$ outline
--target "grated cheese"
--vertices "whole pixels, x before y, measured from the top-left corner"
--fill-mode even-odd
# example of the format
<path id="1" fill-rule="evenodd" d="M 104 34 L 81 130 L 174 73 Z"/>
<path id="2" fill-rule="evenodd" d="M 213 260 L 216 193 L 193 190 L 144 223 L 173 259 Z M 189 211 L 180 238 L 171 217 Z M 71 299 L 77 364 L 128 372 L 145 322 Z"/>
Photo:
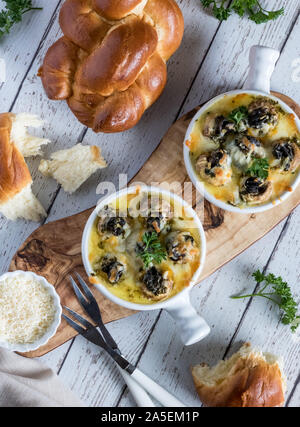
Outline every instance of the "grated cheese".
<path id="1" fill-rule="evenodd" d="M 32 343 L 42 337 L 53 322 L 55 314 L 55 308 L 53 299 L 48 291 L 38 280 L 20 275 L 20 277 L 8 277 L 0 281 L 0 341 L 5 341 L 14 344 L 19 344 Z"/>

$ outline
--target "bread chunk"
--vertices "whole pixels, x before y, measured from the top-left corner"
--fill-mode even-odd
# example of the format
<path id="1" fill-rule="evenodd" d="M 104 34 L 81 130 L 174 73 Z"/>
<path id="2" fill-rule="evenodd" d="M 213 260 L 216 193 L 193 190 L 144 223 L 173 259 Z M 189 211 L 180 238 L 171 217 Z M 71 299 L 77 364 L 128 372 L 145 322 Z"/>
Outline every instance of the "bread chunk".
<path id="1" fill-rule="evenodd" d="M 0 205 L 0 212 L 7 218 L 11 220 L 16 220 L 19 218 L 23 218 L 29 220 L 38 222 L 39 221 L 46 216 L 46 212 L 38 200 L 34 195 L 31 188 L 31 184 L 29 184 L 24 188 L 12 198 L 5 203 Z"/>
<path id="2" fill-rule="evenodd" d="M 10 219 L 14 220 L 18 218 L 24 218 L 29 220 L 38 221 L 47 214 L 39 202 L 33 194 L 31 189 L 32 181 L 31 175 L 21 150 L 28 153 L 29 151 L 29 145 L 33 149 L 34 144 L 37 148 L 37 143 L 33 144 L 32 141 L 27 145 L 29 136 L 18 139 L 16 129 L 14 131 L 14 139 L 16 143 L 12 140 L 12 132 L 14 120 L 18 120 L 14 114 L 8 113 L 0 114 L 0 212 Z M 17 126 L 21 127 L 20 122 Z"/>
<path id="3" fill-rule="evenodd" d="M 211 368 L 207 365 L 203 364 L 192 367 L 192 375 L 200 399 L 206 406 L 215 407 L 278 407 L 284 405 L 285 379 L 283 373 L 282 360 L 269 353 L 264 353 L 251 347 L 250 343 L 245 343 L 238 351 L 225 361 L 221 360 L 217 365 Z"/>
<path id="4" fill-rule="evenodd" d="M 99 169 L 106 167 L 106 163 L 101 154 L 100 149 L 96 146 L 83 146 L 82 144 L 78 144 L 71 148 L 58 151 L 51 154 L 50 160 L 42 160 L 39 167 L 39 171 L 45 176 L 52 177 L 60 184 L 66 192 L 73 193 L 94 173 Z"/>
<path id="5" fill-rule="evenodd" d="M 42 126 L 44 122 L 39 118 L 35 115 L 24 113 L 18 114 L 11 114 L 12 125 L 10 137 L 11 140 L 19 150 L 25 158 L 26 157 L 42 155 L 41 147 L 50 143 L 50 140 L 48 139 L 37 137 L 29 134 L 27 128 L 29 127 L 38 128 Z"/>

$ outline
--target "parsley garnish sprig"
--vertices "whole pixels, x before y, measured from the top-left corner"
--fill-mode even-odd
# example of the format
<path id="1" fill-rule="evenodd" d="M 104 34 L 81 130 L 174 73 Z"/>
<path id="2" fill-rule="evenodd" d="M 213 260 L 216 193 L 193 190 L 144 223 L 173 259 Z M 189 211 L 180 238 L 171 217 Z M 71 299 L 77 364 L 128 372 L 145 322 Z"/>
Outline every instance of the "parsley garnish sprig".
<path id="1" fill-rule="evenodd" d="M 167 256 L 166 252 L 162 246 L 157 234 L 158 233 L 152 232 L 147 232 L 143 234 L 142 240 L 143 244 L 139 244 L 137 247 L 137 255 L 141 257 L 145 267 L 147 268 L 153 263 L 159 264 L 168 257 Z"/>
<path id="2" fill-rule="evenodd" d="M 270 273 L 267 276 L 258 270 L 252 274 L 258 284 L 265 283 L 256 293 L 244 295 L 234 296 L 230 297 L 233 299 L 238 299 L 256 297 L 256 296 L 260 297 L 265 298 L 276 304 L 279 308 L 281 313 L 281 322 L 285 325 L 290 325 L 292 332 L 295 332 L 298 327 L 300 323 L 300 316 L 297 315 L 298 305 L 294 299 L 292 295 L 291 290 L 287 283 L 288 282 L 283 281 L 282 277 L 276 277 L 274 274 Z"/>
<path id="3" fill-rule="evenodd" d="M 242 120 L 246 120 L 248 117 L 248 111 L 247 107 L 243 106 L 240 106 L 232 111 L 229 115 L 228 118 L 229 119 L 234 122 L 235 122 L 236 125 L 239 125 Z"/>
<path id="4" fill-rule="evenodd" d="M 272 20 L 276 19 L 284 13 L 284 8 L 274 11 L 269 11 L 263 8 L 260 0 L 235 0 L 229 5 L 225 6 L 226 0 L 201 0 L 204 7 L 208 7 L 212 6 L 212 11 L 214 16 L 221 21 L 227 20 L 233 11 L 243 18 L 244 15 L 248 16 L 249 19 L 258 24 L 265 23 Z"/>
<path id="5" fill-rule="evenodd" d="M 246 173 L 253 177 L 255 177 L 259 178 L 263 180 L 267 179 L 269 174 L 269 163 L 268 159 L 264 158 L 254 158 L 250 166 L 247 170 Z"/>
<path id="6" fill-rule="evenodd" d="M 44 8 L 38 7 L 33 7 L 32 0 L 4 0 L 5 4 L 5 9 L 1 10 L 0 15 L 0 38 L 5 34 L 9 33 L 13 25 L 21 21 L 24 14 L 29 11 L 34 10 L 41 10 Z"/>

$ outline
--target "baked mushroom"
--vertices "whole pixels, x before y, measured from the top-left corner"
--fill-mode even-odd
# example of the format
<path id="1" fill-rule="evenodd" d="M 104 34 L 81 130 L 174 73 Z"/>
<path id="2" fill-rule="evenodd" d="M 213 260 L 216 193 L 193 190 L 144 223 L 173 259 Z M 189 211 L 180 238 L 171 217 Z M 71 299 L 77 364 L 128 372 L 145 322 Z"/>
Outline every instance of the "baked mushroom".
<path id="1" fill-rule="evenodd" d="M 169 274 L 167 271 L 163 272 L 159 271 L 156 267 L 152 266 L 143 274 L 142 279 L 142 290 L 146 296 L 152 299 L 156 300 L 160 300 L 168 297 L 172 290 L 173 286 L 173 281 L 169 278 Z"/>
<path id="2" fill-rule="evenodd" d="M 208 137 L 214 140 L 219 140 L 225 137 L 228 132 L 235 130 L 235 126 L 233 122 L 227 119 L 223 116 L 215 113 L 207 113 L 204 123 L 202 132 L 204 136 Z"/>
<path id="3" fill-rule="evenodd" d="M 197 250 L 195 246 L 195 241 L 191 234 L 187 232 L 174 231 L 169 234 L 166 239 L 166 245 L 167 253 L 170 259 L 176 263 L 180 264 L 184 264 L 188 262 L 192 259 L 195 254 Z"/>
<path id="4" fill-rule="evenodd" d="M 146 220 L 146 222 L 147 230 L 151 231 L 155 231 L 156 233 L 160 233 L 165 227 L 167 223 L 168 219 L 161 213 L 160 213 L 156 216 L 149 216 Z"/>
<path id="5" fill-rule="evenodd" d="M 232 162 L 236 167 L 242 170 L 246 170 L 251 163 L 254 157 L 260 158 L 265 157 L 265 151 L 260 141 L 252 136 L 246 135 L 238 135 L 234 140 L 229 142 L 226 146 L 226 150 L 231 153 L 230 154 Z"/>
<path id="6" fill-rule="evenodd" d="M 253 136 L 262 136 L 266 135 L 269 131 L 277 126 L 278 122 L 278 113 L 277 109 L 269 99 L 261 98 L 254 101 L 249 105 L 248 110 L 248 124 L 250 129 Z"/>
<path id="7" fill-rule="evenodd" d="M 107 205 L 98 213 L 99 218 L 97 227 L 99 234 L 103 234 L 112 235 L 118 237 L 123 237 L 123 238 L 127 237 L 130 232 L 130 228 L 126 217 L 117 216 L 115 211 Z"/>
<path id="8" fill-rule="evenodd" d="M 221 149 L 210 152 L 207 154 L 203 154 L 198 157 L 196 164 L 196 171 L 198 172 L 202 179 L 215 186 L 222 186 L 226 184 L 230 181 L 232 173 L 230 165 L 230 161 L 229 157 L 225 151 Z"/>
<path id="9" fill-rule="evenodd" d="M 241 179 L 240 186 L 240 195 L 242 199 L 246 202 L 250 204 L 256 204 L 266 202 L 270 197 L 272 193 L 272 183 L 269 181 L 265 181 L 257 177 L 253 177 L 245 177 Z"/>
<path id="10" fill-rule="evenodd" d="M 112 284 L 117 284 L 120 280 L 126 270 L 124 265 L 120 262 L 118 260 L 114 255 L 109 254 L 107 255 L 106 255 L 102 258 L 100 268 L 102 272 L 106 274 L 108 281 Z"/>
<path id="11" fill-rule="evenodd" d="M 273 145 L 272 153 L 275 159 L 272 163 L 271 166 L 279 169 L 283 172 L 295 172 L 300 164 L 300 150 L 297 144 L 287 139 L 282 139 L 278 141 Z"/>
<path id="12" fill-rule="evenodd" d="M 153 195 L 149 198 L 147 194 L 147 198 L 141 201 L 141 209 L 140 213 L 145 219 L 147 231 L 153 231 L 159 234 L 159 233 L 165 229 L 167 225 L 169 220 L 173 217 L 173 210 L 170 204 L 167 200 L 155 195 Z"/>

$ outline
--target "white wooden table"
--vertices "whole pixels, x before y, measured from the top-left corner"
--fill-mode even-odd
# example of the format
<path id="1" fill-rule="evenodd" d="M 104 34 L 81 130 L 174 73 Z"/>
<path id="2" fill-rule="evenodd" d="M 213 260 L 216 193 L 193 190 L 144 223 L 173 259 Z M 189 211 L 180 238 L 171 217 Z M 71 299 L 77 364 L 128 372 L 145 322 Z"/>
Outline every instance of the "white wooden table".
<path id="1" fill-rule="evenodd" d="M 62 0 L 34 0 L 33 4 L 45 7 L 42 12 L 29 13 L 21 24 L 14 27 L 12 33 L 0 42 L 0 57 L 5 59 L 7 68 L 7 82 L 0 85 L 1 111 L 26 112 L 36 113 L 47 121 L 47 126 L 40 132 L 53 140 L 46 153 L 71 146 L 80 140 L 87 144 L 99 144 L 108 163 L 108 167 L 94 176 L 74 195 L 68 195 L 53 181 L 42 177 L 37 171 L 39 158 L 29 162 L 35 183 L 34 190 L 48 212 L 47 222 L 79 212 L 97 203 L 96 185 L 103 180 L 111 180 L 116 183 L 120 172 L 127 173 L 129 179 L 137 172 L 155 148 L 166 131 L 179 116 L 219 93 L 242 86 L 247 73 L 249 48 L 254 44 L 262 44 L 281 50 L 281 56 L 272 80 L 272 88 L 288 95 L 300 103 L 300 35 L 299 0 L 283 0 L 263 1 L 271 8 L 285 7 L 285 15 L 276 21 L 265 25 L 258 25 L 236 16 L 221 24 L 202 9 L 199 0 L 179 0 L 185 19 L 185 33 L 182 45 L 169 63 L 168 84 L 162 96 L 144 116 L 138 126 L 123 134 L 107 135 L 95 134 L 76 121 L 64 102 L 50 102 L 45 95 L 37 71 L 48 48 L 60 35 L 58 15 Z M 190 365 L 203 361 L 214 363 L 237 350 L 241 342 L 248 340 L 263 349 L 284 356 L 288 386 L 286 406 L 300 406 L 299 368 L 300 364 L 300 335 L 290 333 L 290 329 L 278 322 L 278 311 L 264 300 L 233 300 L 229 297 L 247 287 L 250 291 L 256 286 L 250 274 L 258 268 L 282 275 L 291 285 L 296 297 L 300 301 L 299 279 L 300 265 L 300 221 L 300 207 L 266 236 L 194 289 L 192 293 L 193 304 L 211 326 L 212 332 L 205 340 L 193 346 L 184 348 L 177 334 L 172 319 L 164 312 L 140 313 L 109 325 L 110 330 L 125 354 L 144 371 L 188 405 L 201 405 L 196 395 L 189 370 Z M 55 370 L 59 375 L 88 406 L 130 406 L 135 405 L 117 370 L 106 355 L 80 337 L 78 337 L 39 359 Z M 38 225 L 24 221 L 10 222 L 0 216 L 0 273 L 7 271 L 12 256 L 23 241 Z"/>

